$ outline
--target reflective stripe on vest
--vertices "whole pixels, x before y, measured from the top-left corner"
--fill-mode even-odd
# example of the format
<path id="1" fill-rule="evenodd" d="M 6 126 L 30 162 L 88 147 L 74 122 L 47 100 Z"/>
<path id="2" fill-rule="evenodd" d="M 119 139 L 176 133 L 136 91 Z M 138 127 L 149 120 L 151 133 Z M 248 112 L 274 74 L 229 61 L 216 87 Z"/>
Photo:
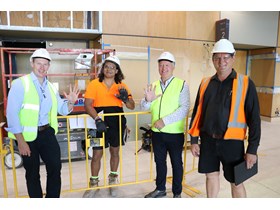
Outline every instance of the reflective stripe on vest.
<path id="1" fill-rule="evenodd" d="M 22 104 L 22 107 L 20 108 L 25 109 L 35 110 L 39 111 L 39 105 L 29 104 Z"/>
<path id="2" fill-rule="evenodd" d="M 23 128 L 23 129 L 22 133 L 25 140 L 26 141 L 32 141 L 36 139 L 37 135 L 38 126 L 39 112 L 39 98 L 35 85 L 34 85 L 31 77 L 30 74 L 19 78 L 20 79 L 21 79 L 23 84 L 24 90 L 24 97 L 22 106 L 19 115 L 20 122 Z M 57 102 L 55 92 L 53 88 L 48 81 L 48 86 L 50 90 L 50 94 L 53 102 L 52 105 L 51 111 L 49 114 L 49 121 L 51 126 L 55 129 L 56 133 L 57 133 L 58 128 L 56 127 L 58 126 L 57 119 Z M 9 138 L 16 139 L 14 135 L 13 134 L 9 132 L 8 134 Z"/>
<path id="3" fill-rule="evenodd" d="M 235 139 L 244 140 L 246 137 L 247 126 L 245 112 L 245 102 L 247 90 L 248 90 L 249 80 L 248 76 L 240 75 L 242 74 L 237 74 L 237 79 L 233 79 L 232 98 L 231 107 L 228 125 L 228 128 L 224 136 L 224 139 Z"/>
<path id="4" fill-rule="evenodd" d="M 163 94 L 162 95 L 152 102 L 151 105 L 150 109 L 152 114 L 152 125 L 159 119 L 172 113 L 179 107 L 179 97 L 185 81 L 178 78 L 173 78 L 170 82 L 166 88 L 164 92 L 162 92 L 161 86 L 159 80 L 153 83 L 153 87 L 157 87 L 155 91 L 156 95 L 161 94 Z M 165 126 L 160 130 L 160 132 L 171 133 L 183 133 L 185 129 L 185 119 L 181 120 Z M 159 130 L 153 127 L 152 126 L 152 130 L 155 132 L 159 132 Z"/>
<path id="5" fill-rule="evenodd" d="M 249 83 L 248 84 L 249 80 L 248 76 L 237 74 L 237 79 L 236 77 L 233 81 L 231 106 L 227 130 L 225 131 L 224 139 L 230 139 L 243 140 L 245 139 L 247 127 L 244 107 L 245 103 L 246 95 Z M 194 137 L 198 137 L 200 132 L 199 123 L 202 111 L 202 107 L 204 94 L 207 87 L 210 81 L 211 77 L 205 79 L 203 78 L 199 92 L 200 94 L 199 102 L 196 114 L 193 121 L 192 126 L 189 130 L 188 133 Z"/>

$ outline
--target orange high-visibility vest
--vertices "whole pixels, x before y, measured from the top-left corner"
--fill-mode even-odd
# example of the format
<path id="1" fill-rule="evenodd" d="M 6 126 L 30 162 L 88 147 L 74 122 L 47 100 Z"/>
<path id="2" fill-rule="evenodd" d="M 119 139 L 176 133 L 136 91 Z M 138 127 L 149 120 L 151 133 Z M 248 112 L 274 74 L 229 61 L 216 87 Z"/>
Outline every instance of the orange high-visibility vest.
<path id="1" fill-rule="evenodd" d="M 249 83 L 249 78 L 245 75 L 237 74 L 237 77 L 233 81 L 231 106 L 227 130 L 225 131 L 224 139 L 230 139 L 243 140 L 246 138 L 246 134 L 247 126 L 245 112 L 244 108 L 246 96 L 247 91 Z M 196 114 L 193 120 L 192 125 L 188 132 L 192 137 L 198 137 L 200 133 L 199 123 L 201 118 L 202 109 L 204 94 L 207 87 L 210 81 L 211 77 L 207 78 L 204 78 L 201 83 L 199 92 L 200 96 Z"/>

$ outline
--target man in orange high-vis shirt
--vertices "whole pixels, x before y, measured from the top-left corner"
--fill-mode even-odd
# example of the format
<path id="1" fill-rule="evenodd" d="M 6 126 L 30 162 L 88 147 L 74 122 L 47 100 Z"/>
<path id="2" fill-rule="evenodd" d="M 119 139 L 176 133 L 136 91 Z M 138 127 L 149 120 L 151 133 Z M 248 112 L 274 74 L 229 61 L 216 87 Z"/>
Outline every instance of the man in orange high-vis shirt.
<path id="1" fill-rule="evenodd" d="M 247 197 L 245 188 L 243 184 L 235 185 L 234 180 L 234 167 L 245 159 L 248 170 L 257 162 L 257 150 L 259 145 L 261 133 L 261 125 L 259 105 L 256 88 L 252 80 L 246 75 L 239 74 L 232 68 L 235 60 L 235 50 L 233 45 L 228 39 L 222 39 L 215 43 L 212 53 L 212 60 L 217 73 L 213 76 L 202 80 L 197 95 L 193 111 L 189 132 L 191 136 L 191 151 L 194 156 L 199 157 L 198 172 L 206 174 L 206 185 L 207 197 L 217 197 L 219 192 L 220 184 L 219 180 L 220 168 L 220 163 L 222 163 L 225 180 L 230 181 L 232 197 Z M 249 128 L 248 137 L 248 146 L 245 153 L 244 144 L 246 137 L 247 127 Z M 199 136 L 201 141 L 200 145 L 198 144 Z"/>
<path id="2" fill-rule="evenodd" d="M 118 180 L 119 150 L 121 141 L 124 146 L 124 138 L 120 140 L 120 135 L 119 116 L 117 115 L 104 117 L 104 122 L 97 114 L 101 112 L 105 113 L 124 113 L 123 106 L 131 110 L 135 109 L 135 104 L 128 86 L 123 82 L 124 78 L 120 65 L 120 60 L 115 56 L 109 56 L 104 60 L 97 78 L 91 81 L 86 88 L 85 97 L 85 110 L 95 121 L 97 129 L 97 138 L 101 138 L 104 131 L 105 133 L 105 148 L 109 147 L 110 155 L 110 172 L 108 178 L 109 185 L 117 184 Z M 99 178 L 99 173 L 101 166 L 101 159 L 103 155 L 103 147 L 93 147 L 93 154 L 91 164 L 91 175 L 89 183 L 90 187 L 94 187 L 98 186 Z M 121 133 L 123 137 L 126 126 L 126 119 L 123 114 L 121 117 Z M 96 190 L 89 190 L 82 197 L 94 197 Z M 115 197 L 117 194 L 116 187 L 109 188 L 111 196 Z"/>

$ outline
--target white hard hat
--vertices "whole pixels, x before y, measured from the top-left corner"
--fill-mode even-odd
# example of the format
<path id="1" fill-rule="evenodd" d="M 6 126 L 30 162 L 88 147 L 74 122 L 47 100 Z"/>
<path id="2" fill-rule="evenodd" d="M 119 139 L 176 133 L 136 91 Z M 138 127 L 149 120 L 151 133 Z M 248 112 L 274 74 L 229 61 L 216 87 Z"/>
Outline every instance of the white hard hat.
<path id="1" fill-rule="evenodd" d="M 110 56 L 105 59 L 105 61 L 110 61 L 120 66 L 120 61 L 118 57 L 113 55 Z"/>
<path id="2" fill-rule="evenodd" d="M 44 58 L 50 61 L 51 61 L 51 58 L 49 52 L 45 49 L 42 48 L 35 50 L 31 56 L 30 58 L 30 62 L 32 62 L 32 59 L 35 58 Z"/>
<path id="3" fill-rule="evenodd" d="M 212 53 L 231 53 L 229 54 L 235 53 L 235 50 L 233 45 L 229 40 L 225 39 L 220 39 L 220 40 L 216 42 L 212 51 Z"/>
<path id="4" fill-rule="evenodd" d="M 163 52 L 158 59 L 158 62 L 162 60 L 167 60 L 172 62 L 175 63 L 175 59 L 173 55 L 169 52 Z"/>

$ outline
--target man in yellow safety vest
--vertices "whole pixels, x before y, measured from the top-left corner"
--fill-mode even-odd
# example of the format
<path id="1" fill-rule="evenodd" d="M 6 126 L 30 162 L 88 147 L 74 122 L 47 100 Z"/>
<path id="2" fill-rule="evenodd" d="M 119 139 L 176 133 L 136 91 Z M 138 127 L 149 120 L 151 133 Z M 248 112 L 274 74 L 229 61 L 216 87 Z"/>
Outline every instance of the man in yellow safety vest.
<path id="1" fill-rule="evenodd" d="M 50 66 L 51 58 L 47 49 L 38 49 L 30 56 L 30 63 L 33 70 L 32 72 L 13 81 L 8 97 L 7 108 L 7 118 L 8 128 L 6 128 L 9 137 L 17 141 L 19 151 L 23 159 L 23 165 L 26 171 L 25 175 L 28 193 L 30 198 L 42 198 L 43 195 L 40 178 L 40 157 L 45 164 L 47 173 L 46 198 L 55 198 L 60 197 L 61 185 L 61 159 L 60 148 L 55 135 L 58 130 L 58 125 L 57 114 L 66 115 L 70 113 L 73 109 L 74 104 L 78 97 L 80 90 L 76 87 L 69 87 L 69 94 L 64 93 L 66 100 L 62 100 L 57 90 L 47 79 L 47 73 Z"/>

